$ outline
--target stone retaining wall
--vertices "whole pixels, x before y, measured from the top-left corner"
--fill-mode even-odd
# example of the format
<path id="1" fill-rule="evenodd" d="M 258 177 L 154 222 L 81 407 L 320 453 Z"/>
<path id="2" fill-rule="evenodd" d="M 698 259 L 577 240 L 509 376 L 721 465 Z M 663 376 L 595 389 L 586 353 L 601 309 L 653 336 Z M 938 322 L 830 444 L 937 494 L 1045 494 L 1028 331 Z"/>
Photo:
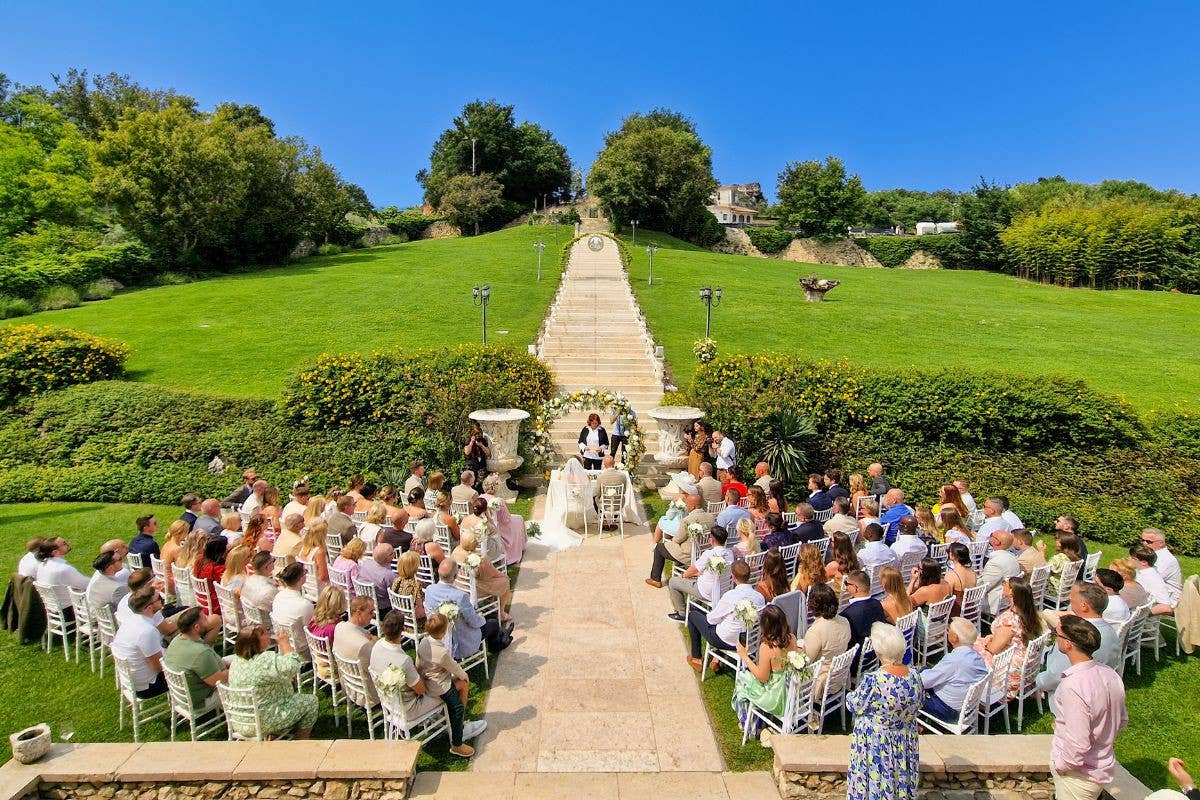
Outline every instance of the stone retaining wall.
<path id="1" fill-rule="evenodd" d="M 252 782 L 195 781 L 165 784 L 161 782 L 44 784 L 27 796 L 27 800 L 70 800 L 74 798 L 94 798 L 98 800 L 180 800 L 184 798 L 197 798 L 201 800 L 290 800 L 402 800 L 408 796 L 409 781 L 356 780 L 348 781 L 264 781 Z"/>

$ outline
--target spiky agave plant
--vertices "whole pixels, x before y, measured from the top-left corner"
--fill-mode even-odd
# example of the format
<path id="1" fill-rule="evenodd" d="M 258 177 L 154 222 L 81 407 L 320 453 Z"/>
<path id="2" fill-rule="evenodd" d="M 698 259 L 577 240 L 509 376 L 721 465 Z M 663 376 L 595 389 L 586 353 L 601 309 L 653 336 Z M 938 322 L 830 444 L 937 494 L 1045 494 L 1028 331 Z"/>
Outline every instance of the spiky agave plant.
<path id="1" fill-rule="evenodd" d="M 802 479 L 808 468 L 810 448 L 817 435 L 816 427 L 810 417 L 791 410 L 783 410 L 771 414 L 765 419 L 767 432 L 759 451 L 759 457 L 770 466 L 771 475 L 787 484 Z"/>

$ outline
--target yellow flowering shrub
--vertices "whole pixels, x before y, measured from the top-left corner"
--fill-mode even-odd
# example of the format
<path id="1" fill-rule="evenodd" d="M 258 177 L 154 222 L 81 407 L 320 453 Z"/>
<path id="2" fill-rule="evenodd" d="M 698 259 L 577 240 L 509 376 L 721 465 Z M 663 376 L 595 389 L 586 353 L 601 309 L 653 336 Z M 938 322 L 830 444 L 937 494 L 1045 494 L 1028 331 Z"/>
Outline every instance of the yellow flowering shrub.
<path id="1" fill-rule="evenodd" d="M 22 396 L 76 384 L 112 378 L 121 373 L 129 350 L 124 344 L 67 328 L 29 324 L 0 328 L 0 405 L 5 405 Z"/>

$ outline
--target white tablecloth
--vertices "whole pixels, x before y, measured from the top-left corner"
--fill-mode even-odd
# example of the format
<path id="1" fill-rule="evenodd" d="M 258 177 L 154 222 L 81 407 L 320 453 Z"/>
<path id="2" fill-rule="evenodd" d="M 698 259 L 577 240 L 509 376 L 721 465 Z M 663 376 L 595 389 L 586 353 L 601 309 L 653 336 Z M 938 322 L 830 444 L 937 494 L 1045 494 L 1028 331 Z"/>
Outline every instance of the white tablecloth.
<path id="1" fill-rule="evenodd" d="M 570 527 L 575 530 L 582 530 L 582 522 L 579 517 L 578 503 L 572 504 L 568 497 L 568 485 L 561 475 L 560 470 L 553 470 L 547 490 L 545 520 L 565 518 L 570 513 L 577 524 Z M 624 473 L 625 483 L 625 495 L 622 515 L 625 521 L 635 524 L 645 524 L 640 515 L 640 506 L 629 473 Z M 582 503 L 588 514 L 588 525 L 590 529 L 594 522 L 598 525 L 598 516 L 591 501 L 596 497 L 598 484 L 593 473 L 582 493 L 587 502 Z"/>

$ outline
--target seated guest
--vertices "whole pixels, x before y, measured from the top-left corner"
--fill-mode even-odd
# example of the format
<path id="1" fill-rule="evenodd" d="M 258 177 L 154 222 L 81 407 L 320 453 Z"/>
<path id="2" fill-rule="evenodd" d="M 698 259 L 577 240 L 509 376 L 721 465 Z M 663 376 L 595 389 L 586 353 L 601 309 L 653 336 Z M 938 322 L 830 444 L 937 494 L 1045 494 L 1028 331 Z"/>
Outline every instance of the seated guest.
<path id="1" fill-rule="evenodd" d="M 709 559 L 714 556 L 719 556 L 729 563 L 733 561 L 732 553 L 726 546 L 728 535 L 727 530 L 717 524 L 709 533 L 710 547 L 702 556 L 702 564 L 691 564 L 683 573 L 674 575 L 668 584 L 673 610 L 667 617 L 671 620 L 682 623 L 686 621 L 685 616 L 687 598 L 692 597 L 715 603 L 720 597 L 724 584 L 724 578 L 709 567 Z"/>
<path id="2" fill-rule="evenodd" d="M 200 557 L 195 563 L 192 571 L 194 587 L 199 588 L 206 592 L 209 599 L 211 610 L 215 613 L 220 613 L 220 604 L 213 586 L 221 581 L 225 568 L 226 549 L 229 542 L 221 535 L 208 540 Z"/>
<path id="3" fill-rule="evenodd" d="M 219 583 L 231 591 L 240 603 L 241 593 L 245 580 L 250 576 L 252 551 L 245 546 L 239 545 L 232 548 L 227 554 L 225 560 L 225 568 Z"/>
<path id="4" fill-rule="evenodd" d="M 1147 592 L 1152 602 L 1151 615 L 1171 614 L 1178 603 L 1181 595 L 1170 587 L 1156 568 L 1158 553 L 1143 543 L 1129 547 L 1130 556 L 1137 567 L 1136 580 Z M 1095 660 L 1102 660 L 1097 653 Z"/>
<path id="5" fill-rule="evenodd" d="M 917 534 L 923 543 L 929 546 L 935 543 L 944 543 L 945 534 L 940 529 L 929 507 L 919 504 L 915 508 L 915 517 L 917 521 Z"/>
<path id="6" fill-rule="evenodd" d="M 1059 593 L 1062 576 L 1067 564 L 1083 560 L 1079 539 L 1072 533 L 1068 531 L 1055 531 L 1055 551 L 1052 556 L 1047 562 L 1051 568 L 1047 583 L 1046 592 L 1048 596 L 1053 596 Z M 1046 541 L 1038 541 L 1036 545 L 1037 550 L 1045 557 Z"/>
<path id="7" fill-rule="evenodd" d="M 459 503 L 468 504 L 480 495 L 474 487 L 476 479 L 475 473 L 471 470 L 464 470 L 460 475 L 460 483 L 454 486 L 450 491 L 450 498 L 453 503 Z"/>
<path id="8" fill-rule="evenodd" d="M 889 622 L 893 625 L 902 617 L 912 612 L 913 608 L 908 594 L 906 585 L 897 567 L 893 566 L 886 566 L 881 569 L 879 574 L 881 586 L 885 594 L 882 605 Z"/>
<path id="9" fill-rule="evenodd" d="M 129 544 L 129 552 L 142 556 L 144 566 L 149 566 L 149 556 L 159 557 L 160 548 L 154 536 L 158 526 L 157 519 L 153 514 L 136 518 L 137 533 L 131 540 Z"/>
<path id="10" fill-rule="evenodd" d="M 110 552 L 101 552 L 93 562 L 94 572 L 86 588 L 87 604 L 94 614 L 99 607 L 107 605 L 114 610 L 120 600 L 130 592 L 127 581 L 120 581 L 116 576 L 121 570 L 121 562 Z"/>
<path id="11" fill-rule="evenodd" d="M 375 602 L 382 613 L 390 609 L 390 601 L 387 594 L 387 590 L 397 578 L 391 567 L 391 563 L 394 551 L 390 545 L 381 543 L 375 546 L 371 558 L 363 558 L 360 562 L 357 580 L 361 582 L 371 583 L 375 589 Z"/>
<path id="12" fill-rule="evenodd" d="M 343 547 L 339 555 L 332 564 L 331 569 L 346 574 L 351 582 L 358 576 L 361 562 L 365 552 L 365 543 L 360 539 L 354 538 Z"/>
<path id="13" fill-rule="evenodd" d="M 167 647 L 164 658 L 165 666 L 174 671 L 184 673 L 193 707 L 197 709 L 213 708 L 219 703 L 215 688 L 217 683 L 227 681 L 228 671 L 224 662 L 211 646 L 203 640 L 203 616 L 199 607 L 185 609 L 178 617 L 178 634 Z"/>
<path id="14" fill-rule="evenodd" d="M 380 637 L 369 647 L 369 667 L 372 674 L 381 675 L 390 667 L 396 667 L 404 676 L 404 683 L 397 696 L 383 699 L 385 703 L 398 704 L 410 720 L 419 718 L 441 705 L 440 696 L 429 692 L 427 684 L 413 661 L 403 649 L 404 618 L 400 613 L 392 610 L 380 622 Z"/>
<path id="15" fill-rule="evenodd" d="M 209 498 L 201 502 L 200 513 L 193 525 L 193 530 L 200 530 L 211 536 L 219 535 L 223 529 L 220 520 L 221 510 L 220 501 L 214 498 Z"/>
<path id="16" fill-rule="evenodd" d="M 702 462 L 699 467 L 699 477 L 695 483 L 705 503 L 715 503 L 724 500 L 724 492 L 721 487 L 721 482 L 713 477 L 713 465 L 708 462 Z"/>
<path id="17" fill-rule="evenodd" d="M 357 536 L 357 527 L 352 517 L 356 501 L 353 496 L 347 494 L 341 496 L 336 502 L 336 510 L 328 518 L 328 531 L 338 535 L 341 539 L 344 548 L 351 540 Z"/>
<path id="18" fill-rule="evenodd" d="M 1102 619 L 1101 614 L 1107 603 L 1107 595 L 1104 590 L 1092 583 L 1076 583 L 1070 594 L 1070 613 L 1091 623 L 1100 634 L 1100 644 L 1093 654 L 1094 661 L 1116 668 L 1122 655 L 1120 644 L 1113 627 Z M 1037 677 L 1037 688 L 1052 694 L 1063 678 L 1063 673 L 1070 665 L 1069 659 L 1058 648 L 1051 648 L 1046 660 L 1045 668 Z M 1056 628 L 1064 615 L 1047 611 L 1042 614 L 1043 618 L 1052 628 Z"/>
<path id="19" fill-rule="evenodd" d="M 882 527 L 874 522 L 863 527 L 862 536 L 864 545 L 858 553 L 858 557 L 864 571 L 868 570 L 872 567 L 878 567 L 899 564 L 894 551 L 882 541 L 885 535 Z"/>
<path id="20" fill-rule="evenodd" d="M 969 490 L 969 483 L 965 480 L 961 479 L 957 479 L 951 482 L 959 493 L 960 498 L 967 510 L 967 515 L 973 514 L 977 509 L 977 505 L 975 500 Z"/>
<path id="21" fill-rule="evenodd" d="M 773 479 L 771 475 L 769 465 L 765 462 L 761 461 L 756 463 L 754 470 L 755 478 L 754 485 L 762 489 L 765 494 L 769 494 L 769 487 Z"/>
<path id="22" fill-rule="evenodd" d="M 446 481 L 446 477 L 442 472 L 438 471 L 429 475 L 425 490 L 426 499 L 442 491 Z"/>
<path id="23" fill-rule="evenodd" d="M 1123 587 L 1120 592 L 1122 598 L 1130 609 L 1134 609 L 1142 605 L 1152 602 L 1149 593 L 1137 581 L 1136 576 L 1138 565 L 1130 558 L 1124 558 L 1111 561 L 1109 568 L 1119 574 L 1123 581 Z"/>
<path id="24" fill-rule="evenodd" d="M 998 495 L 997 498 L 1001 503 L 1003 511 L 1002 516 L 1007 524 L 1009 531 L 1025 527 L 1024 523 L 1020 519 L 1011 509 L 1011 505 L 1007 496 L 1002 495 Z M 1077 527 L 1071 531 L 1076 534 L 1078 539 Z M 1083 549 L 1086 555 L 1086 548 Z"/>
<path id="25" fill-rule="evenodd" d="M 982 612 L 994 617 L 1007 607 L 1007 600 L 1003 593 L 1003 584 L 1006 579 L 1023 575 L 1019 562 L 1009 549 L 1012 543 L 1012 535 L 1008 530 L 997 529 L 990 535 L 991 552 L 979 577 L 979 584 L 986 586 Z"/>
<path id="26" fill-rule="evenodd" d="M 773 512 L 783 514 L 789 510 L 789 506 L 784 491 L 784 486 L 781 480 L 773 479 L 770 484 L 767 491 L 768 503 L 769 510 Z"/>
<path id="27" fill-rule="evenodd" d="M 717 515 L 716 524 L 728 531 L 735 529 L 738 520 L 744 518 L 751 519 L 749 510 L 738 505 L 740 498 L 735 488 L 731 488 L 724 491 L 725 508 Z"/>
<path id="28" fill-rule="evenodd" d="M 318 587 L 323 587 L 329 583 L 328 572 L 328 559 L 325 539 L 329 528 L 323 518 L 314 519 L 304 530 L 298 557 L 299 560 L 311 565 L 316 575 Z"/>
<path id="29" fill-rule="evenodd" d="M 389 519 L 392 512 L 399 509 L 401 500 L 399 493 L 395 487 L 388 485 L 384 485 L 379 492 L 379 500 L 385 507 L 388 513 Z"/>
<path id="30" fill-rule="evenodd" d="M 293 514 L 298 514 L 303 518 L 311 496 L 311 491 L 309 485 L 303 481 L 298 481 L 293 486 L 290 500 L 283 508 L 281 512 L 281 518 L 286 522 L 287 517 Z"/>
<path id="31" fill-rule="evenodd" d="M 40 537 L 36 537 L 27 541 L 26 546 L 26 552 L 19 561 L 17 573 L 23 577 L 33 580 L 36 578 L 37 571 L 42 562 L 38 555 L 42 550 L 45 540 Z M 45 552 L 50 552 L 49 547 Z"/>
<path id="32" fill-rule="evenodd" d="M 825 535 L 831 536 L 837 533 L 857 533 L 859 529 L 858 521 L 850 514 L 850 500 L 848 496 L 841 496 L 833 499 L 832 506 L 834 513 L 822 526 Z"/>
<path id="33" fill-rule="evenodd" d="M 700 607 L 693 607 L 687 618 L 687 625 L 690 638 L 690 655 L 687 662 L 698 672 L 702 670 L 703 663 L 701 659 L 705 642 L 716 648 L 724 650 L 734 650 L 741 634 L 746 630 L 741 618 L 733 611 L 740 602 L 748 602 L 758 611 L 766 605 L 762 595 L 749 585 L 750 569 L 744 560 L 736 560 L 730 568 L 734 588 L 719 597 L 713 604 L 712 610 L 706 613 Z"/>
<path id="34" fill-rule="evenodd" d="M 879 600 L 870 595 L 870 577 L 864 572 L 859 570 L 847 573 L 845 585 L 850 597 L 849 603 L 840 613 L 850 625 L 851 635 L 848 647 L 860 645 L 870 633 L 871 627 L 875 622 L 888 622 L 887 616 Z"/>
<path id="35" fill-rule="evenodd" d="M 36 577 L 36 582 L 53 588 L 56 596 L 65 613 L 74 618 L 68 587 L 84 592 L 88 587 L 90 580 L 66 560 L 66 556 L 72 549 L 70 543 L 63 537 L 43 540 L 37 555 L 40 562 Z"/>
<path id="36" fill-rule="evenodd" d="M 972 568 L 972 560 L 969 549 L 966 545 L 956 542 L 947 547 L 948 568 L 945 577 L 955 597 L 953 612 L 960 612 L 963 595 L 965 590 L 975 587 L 978 581 L 978 577 Z"/>
<path id="37" fill-rule="evenodd" d="M 756 533 L 754 523 L 749 519 L 743 518 L 738 521 L 736 529 L 737 541 L 732 548 L 735 558 L 743 558 L 762 551 Z M 782 515 L 776 515 L 781 523 L 782 523 Z M 773 530 L 768 522 L 767 531 Z"/>
<path id="38" fill-rule="evenodd" d="M 923 558 L 928 552 L 928 548 L 920 539 L 917 534 L 917 522 L 915 516 L 909 515 L 900 519 L 897 523 L 897 536 L 891 546 L 898 562 L 903 562 L 904 558 L 911 554 L 920 554 Z"/>
<path id="39" fill-rule="evenodd" d="M 424 478 L 426 471 L 426 467 L 420 459 L 414 459 L 410 465 L 410 475 L 406 480 L 403 489 L 405 496 L 409 497 L 414 488 L 424 488 Z M 408 501 L 411 502 L 411 497 Z"/>
<path id="40" fill-rule="evenodd" d="M 789 591 L 789 584 L 786 564 L 778 549 L 772 548 L 766 552 L 763 562 L 763 568 L 761 578 L 754 588 L 763 596 L 764 601 L 771 602 L 777 597 Z"/>
<path id="41" fill-rule="evenodd" d="M 760 528 L 765 527 L 765 518 L 770 509 L 767 502 L 767 496 L 761 487 L 755 486 L 748 487 L 747 500 L 747 510 L 751 512 L 751 517 L 755 524 L 756 528 Z"/>
<path id="42" fill-rule="evenodd" d="M 782 718 L 785 712 L 787 693 L 787 676 L 790 669 L 786 653 L 800 650 L 799 644 L 791 631 L 784 611 L 775 605 L 767 604 L 759 614 L 760 636 L 759 647 L 755 658 L 751 659 L 745 645 L 739 640 L 734 644 L 740 660 L 747 668 L 737 671 L 734 692 L 735 702 L 749 702 L 768 713 Z"/>
<path id="43" fill-rule="evenodd" d="M 507 502 L 499 495 L 505 483 L 497 473 L 491 473 L 483 481 L 484 493 L 480 496 L 494 506 L 492 523 L 498 532 L 506 558 L 506 564 L 510 566 L 522 560 L 528 539 L 524 518 L 511 513 Z"/>
<path id="44" fill-rule="evenodd" d="M 378 540 L 392 546 L 395 552 L 407 552 L 411 547 L 413 533 L 407 529 L 409 519 L 407 511 L 402 508 L 395 508 L 388 512 L 388 521 L 391 526 L 382 528 Z"/>
<path id="45" fill-rule="evenodd" d="M 375 606 L 370 597 L 358 596 L 350 602 L 348 620 L 340 622 L 335 626 L 332 653 L 341 659 L 358 664 L 364 677 L 366 697 L 361 695 L 349 698 L 356 704 L 375 705 L 379 700 L 374 682 L 368 678 L 368 671 L 372 662 L 372 654 L 376 637 L 367 630 L 367 626 L 373 623 L 375 611 Z"/>
<path id="46" fill-rule="evenodd" d="M 434 517 L 427 517 L 416 524 L 413 538 L 410 549 L 420 555 L 428 555 L 436 565 L 439 565 L 448 554 L 442 548 L 434 539 L 436 531 L 436 523 Z"/>
<path id="47" fill-rule="evenodd" d="M 425 499 L 426 493 L 424 489 L 418 486 L 408 492 L 406 504 L 404 510 L 408 513 L 409 519 L 415 521 L 423 519 L 430 514 L 429 510 L 425 507 Z"/>
<path id="48" fill-rule="evenodd" d="M 708 519 L 715 519 L 712 515 L 700 510 L 702 500 L 698 494 L 689 494 L 684 497 L 685 509 L 681 510 L 672 503 L 656 525 L 652 535 L 655 543 L 652 553 L 652 563 L 650 575 L 644 582 L 655 588 L 662 588 L 662 577 L 666 562 L 670 561 L 678 566 L 687 567 L 691 562 L 690 532 L 684 520 L 691 517 L 699 522 L 700 517 L 692 517 L 693 514 L 703 514 Z"/>
<path id="49" fill-rule="evenodd" d="M 868 524 L 880 524 L 879 511 L 879 505 L 877 501 L 870 497 L 865 497 L 859 504 L 859 520 L 860 532 L 864 530 Z"/>
<path id="50" fill-rule="evenodd" d="M 975 541 L 987 541 L 995 530 L 1010 530 L 1010 525 L 1003 519 L 1003 503 L 999 498 L 993 497 L 985 500 L 983 508 L 984 521 L 975 535 Z"/>
<path id="51" fill-rule="evenodd" d="M 791 589 L 807 592 L 814 586 L 827 583 L 825 571 L 820 548 L 812 544 L 802 544 L 799 550 L 796 566 L 796 574 L 791 584 Z"/>
<path id="52" fill-rule="evenodd" d="M 812 507 L 815 511 L 825 511 L 831 509 L 833 498 L 826 493 L 822 476 L 818 474 L 814 473 L 808 476 L 807 486 L 809 493 L 807 500 L 808 505 Z"/>
<path id="53" fill-rule="evenodd" d="M 391 586 L 391 591 L 400 595 L 407 595 L 413 599 L 414 611 L 418 624 L 426 619 L 426 614 L 424 606 L 424 593 L 422 584 L 415 578 L 420 564 L 420 556 L 414 551 L 410 550 L 400 556 L 397 562 L 397 577 Z"/>
<path id="54" fill-rule="evenodd" d="M 852 631 L 848 620 L 838 615 L 838 598 L 826 584 L 816 584 L 810 590 L 808 600 L 808 610 L 814 617 L 814 621 L 808 628 L 803 639 L 802 646 L 812 663 L 819 659 L 824 659 L 824 665 L 814 684 L 814 696 L 821 697 L 833 658 L 847 652 L 852 635 Z"/>
<path id="55" fill-rule="evenodd" d="M 265 735 L 276 737 L 290 732 L 298 739 L 308 739 L 318 714 L 318 703 L 315 695 L 297 690 L 295 681 L 303 663 L 293 649 L 288 632 L 281 630 L 278 634 L 278 651 L 272 650 L 269 632 L 261 626 L 249 626 L 240 631 L 234 646 L 234 658 L 229 668 L 228 685 L 233 688 L 252 688 Z M 253 723 L 233 721 L 234 731 L 244 737 L 254 737 L 256 733 Z"/>
<path id="56" fill-rule="evenodd" d="M 179 518 L 188 525 L 189 533 L 194 527 L 195 523 L 201 512 L 200 508 L 202 499 L 197 494 L 189 492 L 181 497 L 180 504 L 184 510 Z"/>
<path id="57" fill-rule="evenodd" d="M 478 597 L 493 596 L 500 600 L 499 621 L 503 625 L 513 620 L 506 610 L 511 600 L 511 588 L 508 576 L 498 570 L 484 554 L 480 553 L 475 530 L 463 531 L 459 545 L 453 552 L 453 559 L 464 568 L 470 569 L 467 565 L 469 556 L 476 555 L 480 557 L 479 564 L 475 571 L 475 581 Z M 477 498 L 474 502 L 483 502 Z"/>
<path id="58" fill-rule="evenodd" d="M 840 485 L 841 475 L 841 471 L 836 468 L 830 468 L 825 471 L 823 478 L 823 484 L 827 495 L 833 500 L 843 497 L 849 500 L 850 493 L 845 488 Z"/>
<path id="59" fill-rule="evenodd" d="M 895 540 L 899 532 L 899 521 L 906 516 L 914 516 L 914 510 L 905 503 L 905 493 L 901 489 L 891 488 L 884 497 L 884 510 L 880 519 L 880 523 L 885 533 L 884 542 L 890 546 Z"/>
<path id="60" fill-rule="evenodd" d="M 252 562 L 253 573 L 246 578 L 242 590 L 242 603 L 247 604 L 261 611 L 269 613 L 272 608 L 274 599 L 278 590 L 278 586 L 272 574 L 274 560 L 270 553 L 264 552 L 259 552 L 254 555 Z"/>
<path id="61" fill-rule="evenodd" d="M 866 487 L 865 481 L 861 473 L 851 473 L 848 478 L 848 491 L 850 496 L 851 510 L 856 519 L 861 519 L 862 515 L 861 503 L 869 497 Z"/>
<path id="62" fill-rule="evenodd" d="M 481 720 L 465 722 L 469 688 L 469 677 L 457 663 L 446 646 L 445 639 L 448 628 L 448 618 L 438 613 L 432 613 L 427 618 L 426 633 L 417 646 L 417 668 L 425 683 L 427 696 L 439 698 L 446 704 L 450 720 L 450 753 L 462 757 L 468 757 L 474 753 L 474 748 L 464 742 L 479 736 L 486 728 L 486 721 Z M 384 618 L 385 636 L 388 629 L 388 621 Z"/>
<path id="63" fill-rule="evenodd" d="M 264 504 L 264 497 L 269 485 L 266 481 L 259 479 L 252 484 L 251 492 L 241 504 L 241 512 L 246 514 L 251 515 L 260 509 Z"/>
<path id="64" fill-rule="evenodd" d="M 303 514 L 294 513 L 286 516 L 283 522 L 283 529 L 276 539 L 271 554 L 277 559 L 277 563 L 285 559 L 289 563 L 295 560 L 299 553 L 303 540 L 301 534 L 304 524 Z"/>
<path id="65" fill-rule="evenodd" d="M 731 465 L 718 473 L 722 486 L 722 492 L 727 495 L 727 492 L 731 489 L 737 491 L 738 501 L 747 496 L 748 488 L 745 483 L 741 481 L 739 471 L 736 465 Z"/>
<path id="66" fill-rule="evenodd" d="M 1098 568 L 1094 577 L 1094 582 L 1106 591 L 1108 598 L 1106 606 L 1102 613 L 1103 619 L 1113 625 L 1119 624 L 1129 619 L 1131 615 L 1131 610 L 1119 593 L 1124 587 L 1124 582 L 1121 576 L 1111 569 Z"/>
<path id="67" fill-rule="evenodd" d="M 289 632 L 308 625 L 314 614 L 314 604 L 302 595 L 305 576 L 304 568 L 300 564 L 294 563 L 285 566 L 278 576 L 278 580 L 281 585 L 273 600 L 271 611 L 271 619 L 276 628 L 286 628 Z M 294 649 L 303 656 L 307 651 L 307 640 L 293 642 Z"/>
<path id="68" fill-rule="evenodd" d="M 130 604 L 132 596 L 143 589 L 157 591 L 153 574 L 149 567 L 131 571 L 128 582 L 128 591 L 117 601 L 114 612 L 114 617 L 119 627 L 137 615 L 131 608 Z M 179 609 L 166 609 L 172 612 L 172 617 L 169 619 L 163 615 L 163 610 L 159 609 L 151 616 L 151 622 L 160 632 L 163 637 L 174 636 L 177 630 L 174 618 L 179 613 Z"/>
<path id="69" fill-rule="evenodd" d="M 162 600 L 154 589 L 148 586 L 144 586 L 131 595 L 128 606 L 130 613 L 120 624 L 111 644 L 112 655 L 128 662 L 135 692 L 139 698 L 146 699 L 165 694 L 168 688 L 162 669 L 162 636 L 154 622 L 154 615 L 162 610 Z"/>
<path id="70" fill-rule="evenodd" d="M 1140 541 L 1157 555 L 1153 565 L 1162 577 L 1170 592 L 1178 598 L 1182 593 L 1182 574 L 1181 567 L 1176 556 L 1167 547 L 1164 532 L 1157 528 L 1148 528 L 1143 531 Z"/>
<path id="71" fill-rule="evenodd" d="M 335 628 L 347 611 L 345 596 L 337 587 L 328 586 L 323 589 L 313 610 L 312 615 L 306 626 L 314 637 L 325 640 L 328 644 L 332 645 Z"/>
<path id="72" fill-rule="evenodd" d="M 782 548 L 798 542 L 793 531 L 788 528 L 782 514 L 771 511 L 766 517 L 767 531 L 758 543 L 759 550 L 775 548 Z M 738 525 L 741 525 L 742 521 L 752 524 L 749 519 L 738 520 Z"/>
<path id="73" fill-rule="evenodd" d="M 951 596 L 952 590 L 949 583 L 944 579 L 941 564 L 934 558 L 924 558 L 913 570 L 908 589 L 910 600 L 914 608 L 924 609 Z"/>
<path id="74" fill-rule="evenodd" d="M 964 501 L 962 500 L 959 489 L 952 483 L 941 486 L 939 490 L 939 501 L 933 506 L 932 511 L 935 514 L 939 513 L 942 508 L 949 506 L 954 508 L 961 518 L 965 519 L 969 516 L 970 512 Z"/>
<path id="75" fill-rule="evenodd" d="M 845 576 L 854 571 L 861 570 L 861 565 L 856 552 L 849 536 L 843 532 L 836 532 L 831 536 L 830 551 L 830 561 L 825 566 L 826 577 L 830 580 L 836 592 L 840 592 Z"/>
<path id="76" fill-rule="evenodd" d="M 226 497 L 221 503 L 222 508 L 231 508 L 235 506 L 240 506 L 247 502 L 254 493 L 254 485 L 259 482 L 257 472 L 253 469 L 247 469 L 242 474 L 243 481 L 241 486 Z"/>
<path id="77" fill-rule="evenodd" d="M 959 543 L 967 546 L 975 540 L 974 536 L 970 531 L 956 508 L 951 505 L 946 505 L 940 511 L 938 517 L 938 527 L 942 533 L 942 537 L 945 543 Z"/>
<path id="78" fill-rule="evenodd" d="M 984 678 L 990 669 L 984 659 L 974 647 L 978 632 L 973 623 L 962 617 L 955 617 L 950 621 L 947 636 L 950 651 L 935 666 L 922 669 L 919 674 L 926 692 L 923 709 L 944 721 L 958 721 L 964 701 L 971 686 Z"/>
<path id="79" fill-rule="evenodd" d="M 1027 579 L 1034 569 L 1046 564 L 1046 560 L 1042 551 L 1033 546 L 1033 534 L 1024 527 L 1011 532 L 1013 536 L 1013 552 L 1017 555 L 1019 563 Z"/>
<path id="80" fill-rule="evenodd" d="M 358 537 L 364 541 L 369 549 L 373 548 L 383 524 L 387 521 L 387 511 L 383 503 L 377 501 L 366 513 L 366 520 L 358 526 Z"/>
<path id="81" fill-rule="evenodd" d="M 1035 604 L 1032 592 L 1027 581 L 1019 576 L 1005 580 L 1004 591 L 1009 600 L 1009 607 L 995 618 L 991 626 L 991 633 L 976 640 L 974 647 L 984 659 L 988 667 L 992 667 L 994 657 L 1013 645 L 1017 646 L 1010 668 L 1008 691 L 1011 697 L 1015 697 L 1020 683 L 1020 675 L 1024 667 L 1028 643 L 1042 634 L 1044 630 L 1044 622 Z"/>
<path id="82" fill-rule="evenodd" d="M 794 542 L 810 542 L 825 538 L 825 534 L 822 525 L 814 520 L 815 512 L 813 507 L 806 502 L 796 504 L 795 511 L 797 525 L 789 530 Z"/>
<path id="83" fill-rule="evenodd" d="M 435 522 L 447 528 L 450 536 L 452 547 L 461 536 L 459 522 L 451 512 L 452 504 L 450 495 L 444 492 L 439 492 L 435 499 L 436 511 L 433 515 Z"/>
<path id="84" fill-rule="evenodd" d="M 241 515 L 235 512 L 224 512 L 221 517 L 221 530 L 219 533 L 227 540 L 230 549 L 241 543 L 244 537 Z"/>
<path id="85" fill-rule="evenodd" d="M 450 653 L 458 661 L 479 652 L 481 642 L 486 640 L 489 652 L 498 653 L 512 641 L 508 630 L 503 628 L 494 620 L 488 620 L 481 616 L 471 602 L 468 594 L 454 585 L 460 567 L 452 558 L 446 557 L 438 567 L 439 581 L 426 588 L 424 602 L 427 619 L 442 603 L 451 603 L 458 607 L 459 615 L 452 629 Z"/>

